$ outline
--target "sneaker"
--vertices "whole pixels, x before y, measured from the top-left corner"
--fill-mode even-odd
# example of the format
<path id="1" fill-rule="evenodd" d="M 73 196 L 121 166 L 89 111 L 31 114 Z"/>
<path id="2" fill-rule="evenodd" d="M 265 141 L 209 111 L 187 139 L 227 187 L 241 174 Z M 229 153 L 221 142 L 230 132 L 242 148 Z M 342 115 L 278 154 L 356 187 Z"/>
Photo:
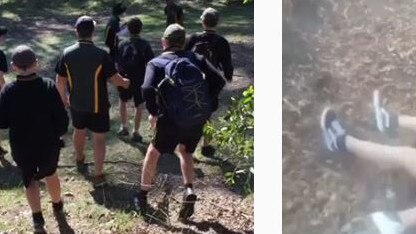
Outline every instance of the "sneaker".
<path id="1" fill-rule="evenodd" d="M 81 160 L 76 160 L 76 167 L 78 172 L 82 174 L 88 173 L 86 172 L 88 171 L 87 164 L 85 164 L 85 159 Z"/>
<path id="2" fill-rule="evenodd" d="M 44 227 L 45 223 L 45 221 L 41 212 L 33 214 L 32 215 L 34 231 L 35 234 L 43 234 L 47 233 Z"/>
<path id="3" fill-rule="evenodd" d="M 346 132 L 342 126 L 337 118 L 335 111 L 328 107 L 326 107 L 322 113 L 321 118 L 321 124 L 320 122 L 322 133 L 325 143 L 327 149 L 332 152 L 337 151 L 345 151 L 345 140 Z"/>
<path id="4" fill-rule="evenodd" d="M 210 157 L 214 156 L 216 150 L 215 149 L 212 145 L 204 145 L 206 146 L 202 146 L 201 149 L 201 153 L 203 156 Z"/>
<path id="5" fill-rule="evenodd" d="M 373 106 L 374 112 L 377 128 L 381 133 L 384 133 L 388 135 L 391 135 L 395 133 L 398 127 L 398 117 L 392 113 L 390 113 L 381 105 L 380 96 L 380 91 L 378 90 L 374 90 L 373 93 Z"/>
<path id="6" fill-rule="evenodd" d="M 63 137 L 59 138 L 59 146 L 60 148 L 64 148 L 65 146 L 65 142 L 63 138 L 61 138 Z"/>
<path id="7" fill-rule="evenodd" d="M 56 216 L 60 216 L 64 214 L 63 211 L 63 204 L 62 199 L 60 202 L 56 203 L 52 203 L 53 213 Z"/>
<path id="8" fill-rule="evenodd" d="M 184 220 L 192 216 L 194 212 L 194 206 L 197 199 L 197 197 L 192 188 L 187 188 L 184 193 L 183 197 L 183 201 L 179 214 L 179 218 L 180 220 Z"/>
<path id="9" fill-rule="evenodd" d="M 104 187 L 107 183 L 106 179 L 104 174 L 100 174 L 102 175 L 94 176 L 93 179 L 93 184 L 94 188 L 100 188 Z"/>
<path id="10" fill-rule="evenodd" d="M 141 135 L 137 132 L 133 132 L 132 137 L 131 141 L 132 139 L 132 141 L 137 143 L 138 142 L 142 142 L 142 138 L 143 139 Z"/>
<path id="11" fill-rule="evenodd" d="M 396 214 L 380 212 L 377 212 L 364 217 L 358 217 L 353 219 L 347 224 L 342 227 L 340 233 L 343 234 L 404 234 L 404 228 Z"/>
<path id="12" fill-rule="evenodd" d="M 1 146 L 0 147 L 0 157 L 1 157 L 7 154 L 9 152 L 6 150 Z"/>
<path id="13" fill-rule="evenodd" d="M 144 195 L 140 193 L 136 193 L 134 196 L 133 201 L 134 207 L 136 211 L 139 215 L 143 217 L 146 215 L 147 211 L 148 204 L 147 201 L 147 196 Z"/>
<path id="14" fill-rule="evenodd" d="M 121 127 L 118 132 L 117 131 L 118 136 L 128 136 L 129 134 L 128 129 L 125 127 Z"/>
<path id="15" fill-rule="evenodd" d="M 34 223 L 34 234 L 45 234 L 47 233 L 45 227 L 44 229 L 44 224 L 40 223 Z"/>

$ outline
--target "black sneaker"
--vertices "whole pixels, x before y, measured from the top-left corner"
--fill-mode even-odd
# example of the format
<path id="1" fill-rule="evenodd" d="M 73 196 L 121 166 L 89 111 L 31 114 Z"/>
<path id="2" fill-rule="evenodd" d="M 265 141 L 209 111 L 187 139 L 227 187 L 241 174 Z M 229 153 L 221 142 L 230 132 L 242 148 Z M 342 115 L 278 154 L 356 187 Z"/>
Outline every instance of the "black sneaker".
<path id="1" fill-rule="evenodd" d="M 183 197 L 183 201 L 179 214 L 179 218 L 180 220 L 184 220 L 192 216 L 194 212 L 194 206 L 197 199 L 197 197 L 192 188 L 187 188 L 184 193 Z"/>
<path id="2" fill-rule="evenodd" d="M 117 131 L 118 136 L 128 136 L 129 134 L 128 129 L 125 127 L 121 127 L 118 132 Z"/>
<path id="3" fill-rule="evenodd" d="M 65 146 L 65 142 L 63 138 L 59 138 L 59 146 L 60 148 L 64 148 Z"/>
<path id="4" fill-rule="evenodd" d="M 85 159 L 81 160 L 76 160 L 76 164 L 77 170 L 79 173 L 84 174 L 88 172 L 87 164 L 85 164 Z"/>
<path id="5" fill-rule="evenodd" d="M 36 213 L 32 214 L 33 223 L 34 231 L 35 234 L 43 234 L 47 233 L 44 227 L 45 223 L 45 221 L 41 212 Z"/>
<path id="6" fill-rule="evenodd" d="M 345 142 L 346 131 L 344 129 L 341 125 L 334 110 L 328 107 L 326 107 L 322 113 L 321 116 L 321 121 L 320 123 L 323 137 L 325 142 L 326 148 L 330 151 L 334 152 L 335 151 L 346 151 Z"/>
<path id="7" fill-rule="evenodd" d="M 147 212 L 148 203 L 147 202 L 147 196 L 144 195 L 140 193 L 136 193 L 134 196 L 133 201 L 134 207 L 136 211 L 140 216 L 145 217 Z"/>
<path id="8" fill-rule="evenodd" d="M 133 132 L 132 137 L 132 139 L 131 140 L 136 143 L 141 142 L 142 142 L 142 138 L 143 139 L 141 135 L 137 132 Z"/>
<path id="9" fill-rule="evenodd" d="M 7 154 L 9 152 L 6 150 L 1 146 L 0 147 L 0 157 L 1 157 Z"/>
<path id="10" fill-rule="evenodd" d="M 202 146 L 201 149 L 201 153 L 203 156 L 210 157 L 214 156 L 216 150 L 215 149 L 212 145 L 205 145 L 207 146 Z"/>
<path id="11" fill-rule="evenodd" d="M 63 202 L 61 201 L 57 203 L 52 203 L 53 213 L 55 216 L 55 217 L 64 215 L 63 208 Z"/>

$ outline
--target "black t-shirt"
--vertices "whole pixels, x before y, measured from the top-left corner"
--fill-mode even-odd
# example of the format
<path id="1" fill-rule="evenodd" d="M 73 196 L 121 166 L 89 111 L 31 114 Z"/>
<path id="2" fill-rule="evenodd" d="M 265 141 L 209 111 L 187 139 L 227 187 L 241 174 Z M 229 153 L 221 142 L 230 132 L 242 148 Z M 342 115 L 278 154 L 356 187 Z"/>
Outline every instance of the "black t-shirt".
<path id="1" fill-rule="evenodd" d="M 185 49 L 187 50 L 191 50 L 197 42 L 203 41 L 207 41 L 215 43 L 215 49 L 217 64 L 213 64 L 216 68 L 222 70 L 226 79 L 230 81 L 232 80 L 234 68 L 233 68 L 231 52 L 230 46 L 227 40 L 223 37 L 219 35 L 214 31 L 210 31 L 206 30 L 206 31 L 200 33 L 196 33 L 190 36 L 186 44 Z"/>
<path id="2" fill-rule="evenodd" d="M 5 129 L 9 129 L 11 152 L 26 152 L 34 157 L 38 157 L 35 152 L 44 152 L 41 150 L 49 148 L 58 143 L 58 138 L 64 134 L 67 130 L 69 120 L 66 111 L 54 82 L 52 79 L 39 77 L 35 74 L 27 76 L 18 76 L 17 80 L 5 85 L 5 87 L 0 94 L 0 128 Z"/>
<path id="3" fill-rule="evenodd" d="M 8 66 L 5 54 L 4 53 L 1 49 L 0 51 L 0 71 L 4 72 L 2 73 L 7 73 L 8 71 Z"/>
<path id="4" fill-rule="evenodd" d="M 166 26 L 168 26 L 171 24 L 177 23 L 181 25 L 183 25 L 183 8 L 175 4 L 170 4 L 172 5 L 167 5 L 164 9 L 164 13 L 166 16 Z"/>
<path id="5" fill-rule="evenodd" d="M 137 86 L 141 86 L 143 82 L 145 73 L 146 66 L 149 61 L 154 58 L 154 54 L 152 49 L 149 43 L 145 40 L 137 36 L 133 36 L 128 39 L 122 41 L 118 47 L 118 53 L 116 59 L 117 63 L 117 68 L 120 74 L 129 79 L 131 82 L 130 86 L 132 87 Z M 129 66 L 130 67 L 124 67 L 128 65 L 123 62 L 123 55 L 129 46 L 135 46 L 137 53 L 140 53 L 142 55 L 135 55 L 139 58 L 143 61 L 137 61 L 133 69 Z"/>
<path id="6" fill-rule="evenodd" d="M 61 76 L 68 78 L 71 108 L 77 111 L 92 113 L 104 113 L 108 110 L 110 106 L 108 98 L 107 79 L 113 76 L 117 72 L 113 62 L 108 53 L 104 50 L 97 47 L 90 41 L 82 40 L 65 49 L 63 54 L 56 66 L 55 72 Z"/>
<path id="7" fill-rule="evenodd" d="M 118 16 L 114 16 L 114 14 L 109 20 L 106 26 L 105 31 L 105 36 L 104 40 L 106 45 L 111 49 L 113 49 L 117 47 L 118 42 L 117 35 L 115 35 L 119 32 L 120 28 L 120 19 Z"/>
<path id="8" fill-rule="evenodd" d="M 181 50 L 183 51 L 171 52 L 166 52 L 150 61 L 147 66 L 146 69 L 145 79 L 142 88 L 143 97 L 146 103 L 146 107 L 149 113 L 153 115 L 158 115 L 161 109 L 157 102 L 157 95 L 156 91 L 157 86 L 160 82 L 165 76 L 165 72 L 164 68 L 169 61 L 176 58 L 181 57 L 186 57 L 195 62 L 195 65 L 197 65 L 205 75 L 207 81 L 208 81 L 210 93 L 213 101 L 214 107 L 214 111 L 218 106 L 218 96 L 225 84 L 225 80 L 219 71 L 210 63 L 202 56 L 200 56 L 192 52 Z"/>

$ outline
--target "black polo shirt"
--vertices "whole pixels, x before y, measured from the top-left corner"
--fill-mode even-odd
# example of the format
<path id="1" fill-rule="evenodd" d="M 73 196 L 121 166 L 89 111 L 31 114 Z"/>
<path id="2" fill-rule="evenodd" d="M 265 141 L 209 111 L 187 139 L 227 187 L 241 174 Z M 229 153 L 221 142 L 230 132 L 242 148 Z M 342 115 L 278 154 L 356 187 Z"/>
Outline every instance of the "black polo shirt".
<path id="1" fill-rule="evenodd" d="M 211 43 L 215 43 L 215 51 L 217 60 L 217 64 L 213 64 L 216 68 L 222 70 L 225 78 L 229 81 L 231 81 L 233 77 L 234 68 L 232 63 L 232 59 L 231 50 L 229 43 L 225 38 L 219 35 L 215 31 L 209 30 L 205 30 L 205 31 L 191 35 L 185 47 L 186 50 L 191 50 L 197 42 L 205 41 L 209 41 Z"/>
<path id="2" fill-rule="evenodd" d="M 3 51 L 1 49 L 0 51 L 0 71 L 4 72 L 2 73 L 7 73 L 8 71 L 8 67 L 6 57 Z"/>
<path id="3" fill-rule="evenodd" d="M 127 78 L 131 81 L 130 86 L 134 87 L 142 85 L 144 79 L 146 66 L 149 61 L 154 58 L 154 54 L 149 42 L 143 39 L 138 36 L 131 36 L 131 37 L 122 41 L 118 47 L 118 52 L 116 60 L 117 60 L 118 67 L 117 67 L 120 74 Z M 134 67 L 134 69 L 129 68 L 123 66 L 123 54 L 126 49 L 131 45 L 135 47 L 138 53 L 142 53 L 141 54 L 142 61 L 138 61 L 138 63 Z"/>
<path id="4" fill-rule="evenodd" d="M 89 41 L 81 40 L 73 45 L 65 49 L 62 56 L 58 62 L 55 69 L 56 73 L 64 77 L 68 78 L 71 108 L 77 111 L 92 113 L 104 113 L 108 110 L 110 106 L 108 98 L 107 79 L 113 76 L 117 72 L 109 55 L 106 51 L 95 46 L 93 42 Z"/>
<path id="5" fill-rule="evenodd" d="M 110 48 L 116 48 L 118 43 L 116 34 L 119 32 L 120 28 L 120 19 L 118 16 L 114 16 L 114 14 L 109 20 L 107 23 L 105 31 L 105 44 Z"/>

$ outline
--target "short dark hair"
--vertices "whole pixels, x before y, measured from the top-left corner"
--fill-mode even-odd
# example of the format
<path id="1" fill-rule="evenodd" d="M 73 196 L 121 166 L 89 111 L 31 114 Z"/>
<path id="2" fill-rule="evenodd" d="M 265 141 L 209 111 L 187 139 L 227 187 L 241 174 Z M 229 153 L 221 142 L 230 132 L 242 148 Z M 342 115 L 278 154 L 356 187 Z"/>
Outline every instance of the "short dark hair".
<path id="1" fill-rule="evenodd" d="M 143 25 L 141 20 L 137 17 L 133 18 L 127 23 L 128 32 L 129 30 L 130 34 L 139 34 L 141 32 L 142 28 Z"/>
<path id="2" fill-rule="evenodd" d="M 176 46 L 183 47 L 184 43 L 185 45 L 186 32 L 184 27 L 180 25 L 175 23 L 176 24 L 172 24 L 167 27 L 163 35 L 163 38 L 165 38 L 170 46 Z"/>
<path id="3" fill-rule="evenodd" d="M 92 24 L 87 24 L 80 26 L 76 29 L 80 38 L 88 38 L 92 37 L 92 36 L 94 29 L 94 25 Z"/>
<path id="4" fill-rule="evenodd" d="M 213 8 L 210 7 L 210 8 L 205 9 L 202 14 L 200 18 L 205 26 L 210 27 L 212 28 L 217 26 L 219 19 L 219 14 L 217 10 Z"/>
<path id="5" fill-rule="evenodd" d="M 211 28 L 216 27 L 218 23 L 218 19 L 203 19 L 202 21 L 204 25 Z"/>

